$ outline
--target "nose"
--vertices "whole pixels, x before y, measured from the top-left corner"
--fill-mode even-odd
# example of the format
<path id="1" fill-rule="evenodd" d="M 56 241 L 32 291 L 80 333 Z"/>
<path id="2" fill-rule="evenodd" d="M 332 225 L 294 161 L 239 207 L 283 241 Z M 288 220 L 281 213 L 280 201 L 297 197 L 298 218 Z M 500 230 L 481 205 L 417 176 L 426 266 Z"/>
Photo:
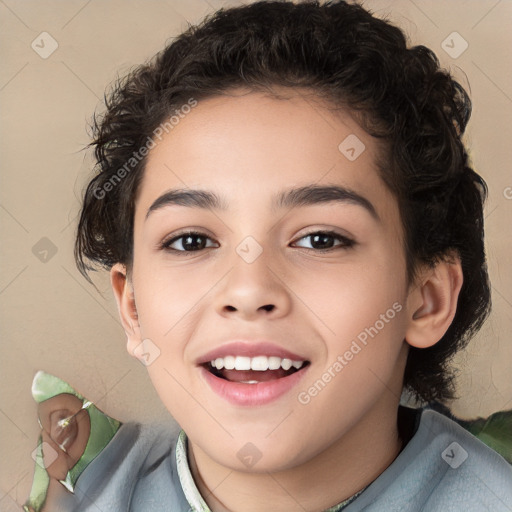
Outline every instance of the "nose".
<path id="1" fill-rule="evenodd" d="M 277 269 L 271 268 L 267 259 L 261 254 L 253 263 L 248 263 L 241 258 L 236 258 L 232 269 L 226 276 L 218 290 L 215 300 L 215 308 L 218 314 L 225 317 L 237 316 L 246 320 L 255 320 L 259 318 L 273 319 L 283 317 L 290 311 L 291 305 L 290 291 L 281 272 L 278 273 Z"/>

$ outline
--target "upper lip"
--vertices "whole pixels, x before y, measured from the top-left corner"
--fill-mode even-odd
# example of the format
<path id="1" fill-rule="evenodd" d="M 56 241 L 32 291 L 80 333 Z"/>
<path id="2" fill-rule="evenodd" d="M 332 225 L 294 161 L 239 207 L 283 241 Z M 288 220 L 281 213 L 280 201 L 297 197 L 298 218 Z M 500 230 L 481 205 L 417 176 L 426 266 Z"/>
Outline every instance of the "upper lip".
<path id="1" fill-rule="evenodd" d="M 282 359 L 290 359 L 293 361 L 308 361 L 305 357 L 292 352 L 277 345 L 271 342 L 265 341 L 254 341 L 239 340 L 232 341 L 218 347 L 199 357 L 196 363 L 198 365 L 202 365 L 218 358 L 223 358 L 227 356 L 239 356 L 254 357 L 258 356 L 279 357 Z"/>

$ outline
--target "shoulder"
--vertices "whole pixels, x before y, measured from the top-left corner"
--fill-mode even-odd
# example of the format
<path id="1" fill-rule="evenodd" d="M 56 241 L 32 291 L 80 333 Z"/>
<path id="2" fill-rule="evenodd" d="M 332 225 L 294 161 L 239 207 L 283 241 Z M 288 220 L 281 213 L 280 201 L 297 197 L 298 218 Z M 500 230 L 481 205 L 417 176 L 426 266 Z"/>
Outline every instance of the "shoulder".
<path id="1" fill-rule="evenodd" d="M 178 431 L 173 430 L 171 425 L 149 424 L 135 422 L 123 423 L 109 443 L 94 460 L 98 466 L 108 466 L 119 472 L 139 472 L 152 465 L 163 455 L 170 455 L 176 443 Z"/>
<path id="2" fill-rule="evenodd" d="M 77 481 L 76 494 L 82 497 L 80 505 L 76 510 L 90 510 L 86 507 L 93 497 L 93 509 L 142 511 L 161 510 L 163 503 L 176 504 L 176 510 L 180 510 L 185 498 L 184 497 L 176 470 L 175 449 L 179 431 L 173 425 L 130 423 L 122 425 L 108 445 L 86 469 Z"/>
<path id="3" fill-rule="evenodd" d="M 455 422 L 443 415 L 431 410 L 424 410 L 422 414 L 423 434 L 426 444 L 424 452 L 438 471 L 438 481 L 435 486 L 435 491 L 428 500 L 431 511 L 442 505 L 444 510 L 486 510 L 499 511 L 512 510 L 512 466 L 501 456 Z M 455 498 L 457 503 L 450 504 Z"/>
<path id="4" fill-rule="evenodd" d="M 472 512 L 481 511 L 503 512 L 512 510 L 512 467 L 499 455 L 455 422 L 439 413 L 432 410 L 419 410 L 420 420 L 416 432 L 405 448 L 390 466 L 345 511 L 352 512 L 357 510 L 374 511 L 390 510 L 435 512 L 439 510 Z"/>

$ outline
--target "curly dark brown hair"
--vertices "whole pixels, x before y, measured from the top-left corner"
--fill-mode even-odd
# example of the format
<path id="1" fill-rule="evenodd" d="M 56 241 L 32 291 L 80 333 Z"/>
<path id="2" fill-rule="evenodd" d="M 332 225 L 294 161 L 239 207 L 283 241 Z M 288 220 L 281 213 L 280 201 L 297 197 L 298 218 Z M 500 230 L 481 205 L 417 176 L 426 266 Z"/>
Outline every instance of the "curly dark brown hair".
<path id="1" fill-rule="evenodd" d="M 96 172 L 85 192 L 76 240 L 75 255 L 78 268 L 88 280 L 88 271 L 100 267 L 111 268 L 117 261 L 131 267 L 133 248 L 133 222 L 137 190 L 143 176 L 145 160 L 138 152 L 154 134 L 155 129 L 192 97 L 198 101 L 241 87 L 255 91 L 272 91 L 272 87 L 307 88 L 335 109 L 347 108 L 369 134 L 379 139 L 385 148 L 379 166 L 381 177 L 397 199 L 404 228 L 408 278 L 411 283 L 420 264 L 434 265 L 454 252 L 460 256 L 464 279 L 454 320 L 438 344 L 426 349 L 410 347 L 403 384 L 421 401 L 446 400 L 454 396 L 454 375 L 449 363 L 452 356 L 463 347 L 481 326 L 490 311 L 490 293 L 483 241 L 483 206 L 487 193 L 486 182 L 471 168 L 462 137 L 471 112 L 471 102 L 464 88 L 442 69 L 435 54 L 424 46 L 408 47 L 403 31 L 388 22 L 375 17 L 361 6 L 340 1 L 325 2 L 259 1 L 245 6 L 220 10 L 210 15 L 198 26 L 191 26 L 151 60 L 117 81 L 106 99 L 106 112 L 92 119 L 93 145 L 97 161 Z"/>

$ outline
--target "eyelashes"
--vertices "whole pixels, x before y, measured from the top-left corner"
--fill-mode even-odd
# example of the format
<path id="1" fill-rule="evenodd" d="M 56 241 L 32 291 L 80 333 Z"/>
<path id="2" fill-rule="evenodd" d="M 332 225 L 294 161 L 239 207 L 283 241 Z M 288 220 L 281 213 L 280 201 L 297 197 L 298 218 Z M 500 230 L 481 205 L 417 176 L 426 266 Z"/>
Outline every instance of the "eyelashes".
<path id="1" fill-rule="evenodd" d="M 189 231 L 175 236 L 161 244 L 161 249 L 171 252 L 196 252 L 209 247 L 207 242 L 213 240 L 207 235 L 197 231 Z M 182 250 L 170 247 L 180 240 L 181 242 Z M 194 240 L 199 240 L 199 244 L 193 244 Z M 188 246 L 188 250 L 184 248 Z"/>
<path id="2" fill-rule="evenodd" d="M 316 244 L 325 245 L 326 244 L 330 247 L 318 248 L 312 247 L 307 249 L 323 252 L 328 252 L 337 248 L 349 248 L 355 246 L 355 241 L 345 236 L 333 231 L 314 231 L 302 236 L 297 240 L 300 241 L 306 239 L 310 239 L 312 244 Z M 341 242 L 337 245 L 329 246 L 329 241 L 327 240 L 332 240 Z"/>
<path id="3" fill-rule="evenodd" d="M 159 249 L 180 256 L 192 253 L 197 253 L 207 249 L 220 247 L 221 246 L 205 233 L 198 231 L 185 231 L 161 242 Z M 311 247 L 299 246 L 300 248 L 319 253 L 327 253 L 336 250 L 348 249 L 356 245 L 355 241 L 334 231 L 326 230 L 318 230 L 305 234 L 292 243 L 294 244 L 304 240 L 309 240 Z"/>

